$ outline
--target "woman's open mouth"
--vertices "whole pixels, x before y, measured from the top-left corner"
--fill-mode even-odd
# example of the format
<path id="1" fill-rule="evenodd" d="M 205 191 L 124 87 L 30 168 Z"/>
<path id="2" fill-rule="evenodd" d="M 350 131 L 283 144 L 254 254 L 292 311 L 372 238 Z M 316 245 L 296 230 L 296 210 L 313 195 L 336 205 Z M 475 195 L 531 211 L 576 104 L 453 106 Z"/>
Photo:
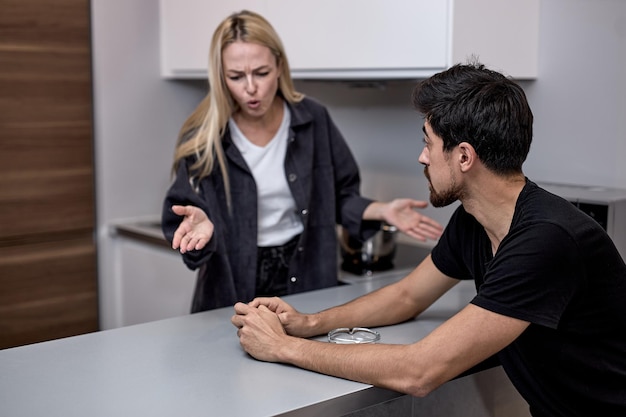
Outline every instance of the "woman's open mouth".
<path id="1" fill-rule="evenodd" d="M 250 109 L 254 110 L 259 108 L 261 103 L 259 100 L 253 100 L 247 102 L 247 107 Z"/>

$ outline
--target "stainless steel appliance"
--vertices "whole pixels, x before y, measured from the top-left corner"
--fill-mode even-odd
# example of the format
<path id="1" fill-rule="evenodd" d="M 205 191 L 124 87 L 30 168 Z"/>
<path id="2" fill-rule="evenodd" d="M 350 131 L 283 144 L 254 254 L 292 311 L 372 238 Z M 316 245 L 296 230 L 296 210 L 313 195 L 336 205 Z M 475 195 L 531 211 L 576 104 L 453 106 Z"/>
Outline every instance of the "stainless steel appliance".
<path id="1" fill-rule="evenodd" d="M 622 257 L 626 261 L 626 189 L 621 189 L 596 186 L 588 186 L 539 182 L 538 185 L 550 192 L 560 196 L 571 202 L 584 212 L 593 218 L 603 227 L 614 242 Z"/>
<path id="2" fill-rule="evenodd" d="M 375 235 L 364 242 L 361 242 L 350 236 L 345 228 L 341 227 L 339 233 L 339 240 L 342 260 L 341 269 L 356 275 L 370 275 L 375 271 L 384 271 L 394 268 L 394 259 L 396 252 L 396 235 L 397 231 L 396 227 L 383 222 L 380 229 Z"/>

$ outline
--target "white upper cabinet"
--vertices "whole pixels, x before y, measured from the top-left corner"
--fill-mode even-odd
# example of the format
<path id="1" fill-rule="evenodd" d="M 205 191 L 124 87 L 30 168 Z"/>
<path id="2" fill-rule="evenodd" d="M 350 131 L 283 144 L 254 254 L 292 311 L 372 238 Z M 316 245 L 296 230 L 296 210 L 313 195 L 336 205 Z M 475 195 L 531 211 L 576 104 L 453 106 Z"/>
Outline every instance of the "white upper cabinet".
<path id="1" fill-rule="evenodd" d="M 360 78 L 411 77 L 443 68 L 447 62 L 447 49 L 448 37 L 446 29 L 449 13 L 448 1 L 419 0 L 399 1 L 367 0 L 317 0 L 308 2 L 287 0 L 270 0 L 271 7 L 266 15 L 279 34 L 284 44 L 294 77 L 301 78 Z"/>
<path id="2" fill-rule="evenodd" d="M 258 12 L 269 20 L 283 41 L 294 77 L 300 79 L 389 79 L 426 77 L 474 56 L 489 67 L 519 79 L 531 79 L 537 76 L 539 0 L 317 0 L 308 2 L 292 0 L 160 0 L 161 46 L 161 74 L 167 78 L 206 78 L 209 48 L 212 34 L 219 22 L 231 13 L 245 9 Z"/>

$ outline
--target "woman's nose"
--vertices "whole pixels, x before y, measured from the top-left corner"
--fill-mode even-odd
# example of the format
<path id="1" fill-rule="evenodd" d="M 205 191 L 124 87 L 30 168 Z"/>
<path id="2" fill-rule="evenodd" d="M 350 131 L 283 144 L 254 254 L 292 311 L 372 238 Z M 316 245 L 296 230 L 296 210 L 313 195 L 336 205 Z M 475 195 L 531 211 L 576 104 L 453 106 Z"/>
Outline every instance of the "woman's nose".
<path id="1" fill-rule="evenodd" d="M 255 83 L 252 77 L 250 76 L 249 76 L 245 79 L 247 79 L 246 84 L 246 92 L 251 95 L 255 93 L 257 88 Z"/>

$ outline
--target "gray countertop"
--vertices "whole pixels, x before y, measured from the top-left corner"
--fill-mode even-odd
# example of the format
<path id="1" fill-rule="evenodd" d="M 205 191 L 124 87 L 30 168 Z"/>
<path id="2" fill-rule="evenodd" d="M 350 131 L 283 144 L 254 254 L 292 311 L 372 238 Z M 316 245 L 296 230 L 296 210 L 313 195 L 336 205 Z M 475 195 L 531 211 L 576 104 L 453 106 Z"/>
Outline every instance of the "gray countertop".
<path id="1" fill-rule="evenodd" d="M 0 416 L 110 416 L 139 415 L 162 416 L 183 415 L 187 417 L 211 415 L 237 416 L 310 415 L 339 415 L 397 397 L 401 394 L 359 383 L 314 373 L 290 366 L 256 361 L 242 351 L 234 328 L 230 322 L 232 307 L 217 310 L 0 351 Z M 422 338 L 465 305 L 474 293 L 473 282 L 462 282 L 414 321 L 377 329 L 381 334 L 381 343 L 410 343 Z M 364 282 L 285 297 L 296 308 L 303 312 L 313 312 L 345 302 L 396 280 L 408 271 L 402 270 L 376 276 Z"/>
<path id="2" fill-rule="evenodd" d="M 118 235 L 160 246 L 170 248 L 170 244 L 166 241 L 161 228 L 161 219 L 157 216 L 147 216 L 147 217 L 125 221 L 120 221 L 112 226 L 112 232 Z"/>

